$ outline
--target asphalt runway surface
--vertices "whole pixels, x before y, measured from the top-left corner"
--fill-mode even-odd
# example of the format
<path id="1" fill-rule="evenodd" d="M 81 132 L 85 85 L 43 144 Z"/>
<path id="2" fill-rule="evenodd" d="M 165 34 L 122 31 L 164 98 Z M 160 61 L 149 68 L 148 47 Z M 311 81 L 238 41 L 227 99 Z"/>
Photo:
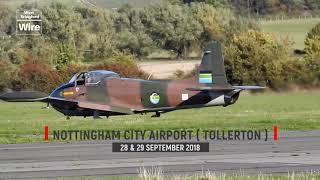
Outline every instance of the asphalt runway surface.
<path id="1" fill-rule="evenodd" d="M 279 133 L 279 139 L 276 143 L 272 140 L 264 141 L 210 141 L 210 152 L 192 153 L 193 152 L 175 153 L 145 153 L 141 152 L 135 153 L 112 153 L 112 142 L 103 142 L 59 143 L 26 144 L 8 145 L 0 145 L 0 178 L 5 179 L 16 179 L 64 177 L 93 176 L 126 176 L 138 174 L 140 168 L 160 167 L 165 174 L 188 174 L 199 173 L 207 171 L 230 174 L 258 174 L 262 173 L 275 174 L 287 174 L 288 172 L 320 172 L 320 131 L 279 132 Z"/>

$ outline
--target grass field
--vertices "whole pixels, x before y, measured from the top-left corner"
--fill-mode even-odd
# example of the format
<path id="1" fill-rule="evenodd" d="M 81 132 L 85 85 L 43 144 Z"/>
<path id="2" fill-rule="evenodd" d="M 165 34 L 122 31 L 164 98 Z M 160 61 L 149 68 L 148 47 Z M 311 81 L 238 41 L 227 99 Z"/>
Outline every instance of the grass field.
<path id="1" fill-rule="evenodd" d="M 48 124 L 50 135 L 53 129 L 60 130 L 84 130 L 88 129 L 119 130 L 132 129 L 141 130 L 153 130 L 196 129 L 200 128 L 205 129 L 272 129 L 272 125 L 278 125 L 281 130 L 303 130 L 320 129 L 320 91 L 313 91 L 311 92 L 299 92 L 283 94 L 269 93 L 253 95 L 246 95 L 241 96 L 236 104 L 226 108 L 222 107 L 216 107 L 197 109 L 182 110 L 164 114 L 159 118 L 150 118 L 151 114 L 141 115 L 110 117 L 109 119 L 95 120 L 91 118 L 73 117 L 69 120 L 59 113 L 52 109 L 40 109 L 46 105 L 39 103 L 0 103 L 0 143 L 18 143 L 39 142 L 43 142 L 43 126 Z"/>
<path id="2" fill-rule="evenodd" d="M 316 180 L 320 179 L 320 177 L 319 173 L 289 173 L 286 175 L 266 175 L 262 174 L 256 175 L 241 175 L 243 174 L 235 175 L 227 175 L 223 173 L 217 173 L 208 171 L 192 175 L 185 175 L 165 176 L 163 175 L 161 170 L 157 170 L 155 167 L 156 170 L 147 170 L 143 169 L 140 173 L 138 177 L 139 178 L 132 178 L 132 180 L 134 179 L 139 180 L 308 180 L 313 179 L 311 180 Z"/>
<path id="3" fill-rule="evenodd" d="M 303 49 L 304 47 L 304 41 L 308 32 L 318 23 L 320 23 L 320 19 L 291 19 L 289 20 L 285 20 L 265 21 L 260 21 L 261 29 L 266 32 L 270 32 L 274 33 L 279 37 L 285 37 L 287 36 L 291 38 L 295 41 L 295 43 L 293 47 L 297 49 Z"/>
<path id="4" fill-rule="evenodd" d="M 106 178 L 100 177 L 93 177 L 71 178 L 60 178 L 57 180 L 320 180 L 320 174 L 317 172 L 312 172 L 298 173 L 290 172 L 286 175 L 268 175 L 264 174 L 254 175 L 244 175 L 240 174 L 232 175 L 227 175 L 223 173 L 208 172 L 204 172 L 188 175 L 175 175 L 167 176 L 163 174 L 160 168 L 153 168 L 148 170 L 141 168 L 138 176 L 126 176 L 104 177 Z"/>

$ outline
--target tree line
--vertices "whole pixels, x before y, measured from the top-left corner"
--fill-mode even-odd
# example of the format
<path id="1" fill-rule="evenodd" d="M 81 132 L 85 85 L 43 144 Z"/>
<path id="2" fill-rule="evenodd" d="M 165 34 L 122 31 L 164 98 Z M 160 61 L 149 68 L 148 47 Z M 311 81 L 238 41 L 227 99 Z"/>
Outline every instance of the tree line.
<path id="1" fill-rule="evenodd" d="M 318 14 L 320 11 L 320 0 L 171 0 L 172 2 L 179 3 L 185 3 L 189 4 L 195 2 L 204 2 L 212 5 L 216 7 L 221 7 L 230 8 L 234 9 L 237 13 L 248 16 L 265 16 L 282 15 L 286 15 L 291 16 L 291 15 L 314 14 Z"/>
<path id="2" fill-rule="evenodd" d="M 291 43 L 290 38 L 278 39 L 270 33 L 261 32 L 255 22 L 249 19 L 239 17 L 234 10 L 222 7 L 217 7 L 209 3 L 189 3 L 164 2 L 159 4 L 151 5 L 141 9 L 134 8 L 129 5 L 125 5 L 117 10 L 111 10 L 102 8 L 81 6 L 71 7 L 58 3 L 53 3 L 48 6 L 40 6 L 35 3 L 20 5 L 20 9 L 36 8 L 42 11 L 42 36 L 15 36 L 15 9 L 5 7 L 0 9 L 0 33 L 1 37 L 0 46 L 0 90 L 11 89 L 15 90 L 30 89 L 48 92 L 60 84 L 68 80 L 70 76 L 76 72 L 93 69 L 104 69 L 113 70 L 125 76 L 147 78 L 147 74 L 139 69 L 136 62 L 140 59 L 146 59 L 152 52 L 163 51 L 171 53 L 177 58 L 187 58 L 191 52 L 196 52 L 200 55 L 204 46 L 212 40 L 222 42 L 224 49 L 226 68 L 229 81 L 234 84 L 254 84 L 267 85 L 273 88 L 279 88 L 291 83 L 308 85 L 313 86 L 319 84 L 319 51 L 313 47 L 318 45 L 318 35 L 310 35 L 306 41 L 306 55 L 302 57 L 296 57 L 292 55 Z M 319 32 L 314 30 L 309 34 L 316 34 Z"/>

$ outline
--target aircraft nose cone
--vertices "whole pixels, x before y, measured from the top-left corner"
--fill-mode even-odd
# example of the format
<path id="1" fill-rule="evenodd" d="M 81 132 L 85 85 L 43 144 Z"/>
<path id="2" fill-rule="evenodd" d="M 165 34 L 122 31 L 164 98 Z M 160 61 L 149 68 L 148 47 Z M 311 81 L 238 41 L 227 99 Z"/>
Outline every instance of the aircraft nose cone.
<path id="1" fill-rule="evenodd" d="M 65 84 L 59 87 L 53 91 L 50 95 L 50 97 L 63 98 L 62 94 L 63 90 L 67 88 L 75 86 L 74 85 L 74 83 L 67 83 L 69 84 Z"/>

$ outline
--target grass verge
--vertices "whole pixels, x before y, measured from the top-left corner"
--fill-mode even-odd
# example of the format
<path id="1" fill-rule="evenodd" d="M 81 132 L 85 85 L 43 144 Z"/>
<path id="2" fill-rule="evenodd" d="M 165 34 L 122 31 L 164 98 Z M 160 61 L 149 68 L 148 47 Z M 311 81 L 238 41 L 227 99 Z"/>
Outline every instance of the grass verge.
<path id="1" fill-rule="evenodd" d="M 297 173 L 292 172 L 285 175 L 273 175 L 269 174 L 249 175 L 237 174 L 239 175 L 227 175 L 223 173 L 216 173 L 208 171 L 206 172 L 202 172 L 197 174 L 185 175 L 173 175 L 167 176 L 163 174 L 161 168 L 154 168 L 147 170 L 145 168 L 141 168 L 138 176 L 108 177 L 99 177 L 101 178 L 94 177 L 72 178 L 59 178 L 56 180 L 320 180 L 320 174 L 315 172 Z"/>
<path id="2" fill-rule="evenodd" d="M 284 38 L 287 36 L 293 40 L 296 43 L 292 46 L 297 49 L 303 49 L 304 47 L 304 43 L 307 33 L 318 23 L 320 23 L 320 19 L 294 19 L 286 20 L 266 21 L 260 21 L 260 26 L 262 30 L 266 32 L 270 32 L 275 34 L 279 37 L 283 37 Z"/>

